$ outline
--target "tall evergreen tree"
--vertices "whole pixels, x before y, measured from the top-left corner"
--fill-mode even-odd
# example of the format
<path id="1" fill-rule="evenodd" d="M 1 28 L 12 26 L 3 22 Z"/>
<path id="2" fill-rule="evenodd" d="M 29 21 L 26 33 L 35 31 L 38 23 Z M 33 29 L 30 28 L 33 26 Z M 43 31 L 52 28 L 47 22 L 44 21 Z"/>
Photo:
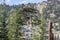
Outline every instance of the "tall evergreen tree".
<path id="1" fill-rule="evenodd" d="M 46 13 L 46 8 L 43 8 L 42 11 L 43 13 L 41 15 L 40 21 L 41 20 L 39 27 L 40 29 L 40 40 L 45 40 L 44 36 L 46 32 L 46 29 L 44 25 L 46 24 L 46 20 L 45 20 L 44 16 Z"/>
<path id="2" fill-rule="evenodd" d="M 20 36 L 20 33 L 19 32 L 20 30 L 19 30 L 19 27 L 21 29 L 21 27 L 20 26 L 22 25 L 22 21 L 20 15 L 18 13 L 15 12 L 15 13 L 13 13 L 10 15 L 10 19 L 9 19 L 10 20 L 8 26 L 7 26 L 8 34 L 7 35 L 8 35 L 9 40 L 18 40 Z M 19 30 L 19 31 L 18 31 Z"/>
<path id="3" fill-rule="evenodd" d="M 7 33 L 6 28 L 6 17 L 7 19 L 6 14 L 5 6 L 4 5 L 0 5 L 0 40 L 7 40 L 6 36 L 7 38 L 6 31 Z"/>

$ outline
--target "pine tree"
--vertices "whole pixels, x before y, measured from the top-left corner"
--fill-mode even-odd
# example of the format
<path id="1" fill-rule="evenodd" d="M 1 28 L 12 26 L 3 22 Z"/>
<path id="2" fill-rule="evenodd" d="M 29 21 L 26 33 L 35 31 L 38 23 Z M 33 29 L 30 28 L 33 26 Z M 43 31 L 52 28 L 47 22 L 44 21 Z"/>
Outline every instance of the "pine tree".
<path id="1" fill-rule="evenodd" d="M 46 29 L 44 25 L 46 24 L 46 20 L 45 20 L 44 16 L 46 12 L 46 8 L 43 8 L 42 12 L 43 12 L 41 15 L 40 21 L 41 20 L 39 27 L 40 29 L 40 40 L 45 40 L 44 36 L 46 32 Z"/>
<path id="2" fill-rule="evenodd" d="M 0 5 L 0 40 L 7 40 L 7 36 L 6 31 L 7 33 L 6 28 L 6 17 L 7 19 L 6 14 L 5 6 L 4 5 Z"/>
<path id="3" fill-rule="evenodd" d="M 20 32 L 19 28 L 22 28 L 20 26 L 22 25 L 22 21 L 20 15 L 19 14 L 15 12 L 16 13 L 12 13 L 10 16 L 10 17 L 9 21 L 10 19 L 8 26 L 7 25 L 8 35 L 7 33 L 9 40 L 15 40 L 19 39 L 20 35 L 19 30 Z"/>

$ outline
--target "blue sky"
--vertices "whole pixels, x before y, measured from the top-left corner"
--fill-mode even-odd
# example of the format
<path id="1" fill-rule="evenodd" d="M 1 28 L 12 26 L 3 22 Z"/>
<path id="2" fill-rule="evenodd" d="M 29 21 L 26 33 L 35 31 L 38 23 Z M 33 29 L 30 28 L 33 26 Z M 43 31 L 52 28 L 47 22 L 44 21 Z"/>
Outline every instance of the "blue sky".
<path id="1" fill-rule="evenodd" d="M 23 4 L 32 3 L 36 3 L 44 1 L 47 1 L 45 0 L 6 0 L 6 4 L 13 5 L 14 4 L 19 5 L 17 4 L 22 4 L 25 3 Z M 4 2 L 2 1 L 4 0 L 0 0 L 0 3 Z"/>

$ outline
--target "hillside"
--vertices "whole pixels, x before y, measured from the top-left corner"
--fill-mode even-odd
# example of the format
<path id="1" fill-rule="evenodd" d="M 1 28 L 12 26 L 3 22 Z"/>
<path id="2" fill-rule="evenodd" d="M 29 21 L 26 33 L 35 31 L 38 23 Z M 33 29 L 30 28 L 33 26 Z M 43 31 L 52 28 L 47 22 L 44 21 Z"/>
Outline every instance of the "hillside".
<path id="1" fill-rule="evenodd" d="M 52 31 L 52 32 L 55 38 L 56 35 L 56 40 L 57 40 L 57 37 L 59 40 L 60 40 L 58 37 L 59 34 L 60 36 L 59 32 L 60 34 L 60 1 L 58 0 L 46 0 L 48 1 L 44 1 L 40 3 L 30 3 L 26 4 L 12 5 L 12 6 L 4 4 L 0 4 L 0 40 L 38 40 L 36 39 L 41 40 L 48 40 L 49 38 L 49 25 L 48 24 L 49 20 L 53 23 L 52 26 L 53 26 Z"/>

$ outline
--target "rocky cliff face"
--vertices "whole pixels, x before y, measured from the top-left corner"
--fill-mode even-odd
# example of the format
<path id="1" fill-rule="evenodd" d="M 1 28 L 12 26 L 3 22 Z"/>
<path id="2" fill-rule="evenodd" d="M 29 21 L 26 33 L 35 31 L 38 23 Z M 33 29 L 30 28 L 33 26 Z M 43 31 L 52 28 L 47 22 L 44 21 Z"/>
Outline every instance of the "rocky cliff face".
<path id="1" fill-rule="evenodd" d="M 45 13 L 46 15 L 45 15 L 46 21 L 47 19 L 52 20 L 53 22 L 58 22 L 59 23 L 59 20 L 60 20 L 59 18 L 60 18 L 60 12 L 59 12 L 60 10 L 59 9 L 60 9 L 60 4 L 57 1 L 54 3 L 51 0 L 48 0 L 47 2 L 42 2 L 42 3 L 38 4 L 38 6 L 37 6 L 37 10 L 39 10 L 40 14 L 42 14 L 44 10 L 45 10 Z M 50 3 L 49 1 L 51 1 Z M 56 2 L 57 2 L 57 3 Z M 45 10 L 46 9 L 46 10 Z"/>
<path id="2" fill-rule="evenodd" d="M 38 4 L 37 9 L 38 10 L 40 14 L 45 14 L 44 17 L 47 21 L 51 20 L 53 23 L 53 33 L 57 35 L 56 36 L 60 35 L 59 33 L 60 29 L 60 20 L 59 22 L 60 18 L 60 1 L 58 0 L 47 0 L 49 1 L 44 2 L 46 1 L 43 2 Z M 45 13 L 44 11 L 45 9 Z M 48 24 L 47 23 L 47 25 L 48 25 Z M 48 28 L 49 28 L 49 27 L 48 26 Z"/>

